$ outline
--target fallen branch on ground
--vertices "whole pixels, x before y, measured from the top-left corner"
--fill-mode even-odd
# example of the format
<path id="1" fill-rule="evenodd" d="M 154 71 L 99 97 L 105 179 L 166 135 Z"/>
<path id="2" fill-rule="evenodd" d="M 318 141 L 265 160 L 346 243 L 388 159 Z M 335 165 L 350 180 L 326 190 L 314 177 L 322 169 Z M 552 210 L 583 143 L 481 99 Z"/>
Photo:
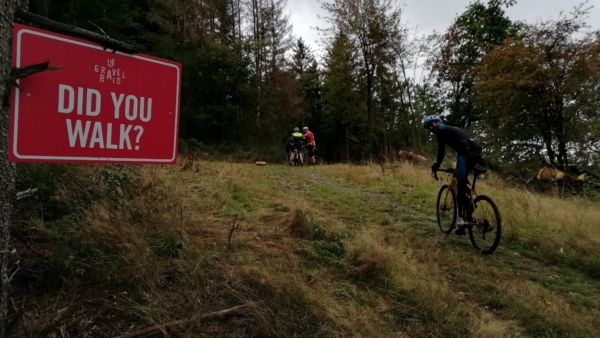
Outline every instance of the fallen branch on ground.
<path id="1" fill-rule="evenodd" d="M 127 338 L 140 337 L 159 332 L 171 327 L 184 325 L 190 322 L 221 318 L 238 315 L 245 313 L 250 309 L 254 308 L 263 303 L 262 300 L 258 302 L 252 302 L 220 311 L 216 311 L 188 319 L 175 321 L 163 324 L 156 325 L 148 328 L 121 335 L 113 338 Z"/>

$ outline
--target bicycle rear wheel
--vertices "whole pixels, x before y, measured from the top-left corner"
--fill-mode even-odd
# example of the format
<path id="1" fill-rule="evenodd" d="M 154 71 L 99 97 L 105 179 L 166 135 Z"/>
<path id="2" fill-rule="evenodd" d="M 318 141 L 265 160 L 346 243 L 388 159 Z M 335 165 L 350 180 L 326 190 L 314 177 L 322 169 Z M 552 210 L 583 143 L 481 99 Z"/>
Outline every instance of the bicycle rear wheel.
<path id="1" fill-rule="evenodd" d="M 320 156 L 317 148 L 316 145 L 313 149 L 313 155 L 315 158 L 315 165 L 321 165 L 323 164 L 323 160 L 321 156 Z"/>
<path id="2" fill-rule="evenodd" d="M 307 166 L 309 166 L 311 165 L 310 161 L 310 157 L 308 155 L 308 151 L 304 148 L 302 152 L 303 164 Z"/>
<path id="3" fill-rule="evenodd" d="M 495 203 L 489 196 L 482 195 L 475 198 L 474 203 L 475 207 L 469 229 L 469 235 L 472 245 L 483 254 L 490 254 L 495 251 L 500 242 L 502 226 L 501 225 L 501 216 Z"/>
<path id="4" fill-rule="evenodd" d="M 441 232 L 446 234 L 450 234 L 455 227 L 458 210 L 456 201 L 456 197 L 454 191 L 447 185 L 443 185 L 438 194 L 437 202 L 436 206 L 437 220 Z"/>

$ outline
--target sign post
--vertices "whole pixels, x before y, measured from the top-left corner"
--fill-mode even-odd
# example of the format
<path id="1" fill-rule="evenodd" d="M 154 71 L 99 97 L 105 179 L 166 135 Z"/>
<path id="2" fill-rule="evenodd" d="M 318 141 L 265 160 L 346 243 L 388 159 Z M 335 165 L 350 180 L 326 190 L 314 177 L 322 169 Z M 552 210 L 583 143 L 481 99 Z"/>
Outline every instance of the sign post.
<path id="1" fill-rule="evenodd" d="M 181 64 L 140 54 L 135 55 L 107 52 L 101 45 L 15 23 L 13 37 L 13 66 L 17 68 L 50 60 L 51 65 L 64 67 L 60 71 L 46 72 L 20 80 L 19 87 L 12 88 L 9 148 L 9 157 L 12 162 L 107 163 L 138 164 L 174 164 L 177 160 Z"/>

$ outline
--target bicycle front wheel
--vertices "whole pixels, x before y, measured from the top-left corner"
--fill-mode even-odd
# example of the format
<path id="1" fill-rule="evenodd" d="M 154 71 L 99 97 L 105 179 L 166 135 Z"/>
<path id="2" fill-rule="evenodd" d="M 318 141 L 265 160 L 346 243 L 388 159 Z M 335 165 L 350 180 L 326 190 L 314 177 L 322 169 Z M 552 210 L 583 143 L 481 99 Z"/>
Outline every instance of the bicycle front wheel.
<path id="1" fill-rule="evenodd" d="M 495 203 L 489 196 L 481 195 L 474 199 L 474 207 L 475 207 L 469 229 L 469 234 L 472 245 L 483 254 L 490 254 L 495 251 L 499 244 L 501 236 L 501 217 L 498 208 Z"/>
<path id="2" fill-rule="evenodd" d="M 458 209 L 457 207 L 456 198 L 454 191 L 447 185 L 443 185 L 440 190 L 438 194 L 437 202 L 436 206 L 437 210 L 437 221 L 441 232 L 446 234 L 450 234 L 455 227 Z"/>

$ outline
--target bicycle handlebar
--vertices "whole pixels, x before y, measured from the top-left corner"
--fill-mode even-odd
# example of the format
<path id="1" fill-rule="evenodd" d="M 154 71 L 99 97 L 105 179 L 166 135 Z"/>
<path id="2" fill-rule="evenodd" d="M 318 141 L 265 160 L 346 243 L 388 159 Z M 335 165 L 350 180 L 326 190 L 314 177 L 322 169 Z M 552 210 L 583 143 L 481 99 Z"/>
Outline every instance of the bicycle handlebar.
<path id="1" fill-rule="evenodd" d="M 437 175 L 437 172 L 445 172 L 451 174 L 455 173 L 455 169 L 451 168 L 447 168 L 449 169 L 439 169 L 436 171 L 432 171 L 432 174 L 436 180 L 437 181 L 439 181 L 439 179 Z"/>

